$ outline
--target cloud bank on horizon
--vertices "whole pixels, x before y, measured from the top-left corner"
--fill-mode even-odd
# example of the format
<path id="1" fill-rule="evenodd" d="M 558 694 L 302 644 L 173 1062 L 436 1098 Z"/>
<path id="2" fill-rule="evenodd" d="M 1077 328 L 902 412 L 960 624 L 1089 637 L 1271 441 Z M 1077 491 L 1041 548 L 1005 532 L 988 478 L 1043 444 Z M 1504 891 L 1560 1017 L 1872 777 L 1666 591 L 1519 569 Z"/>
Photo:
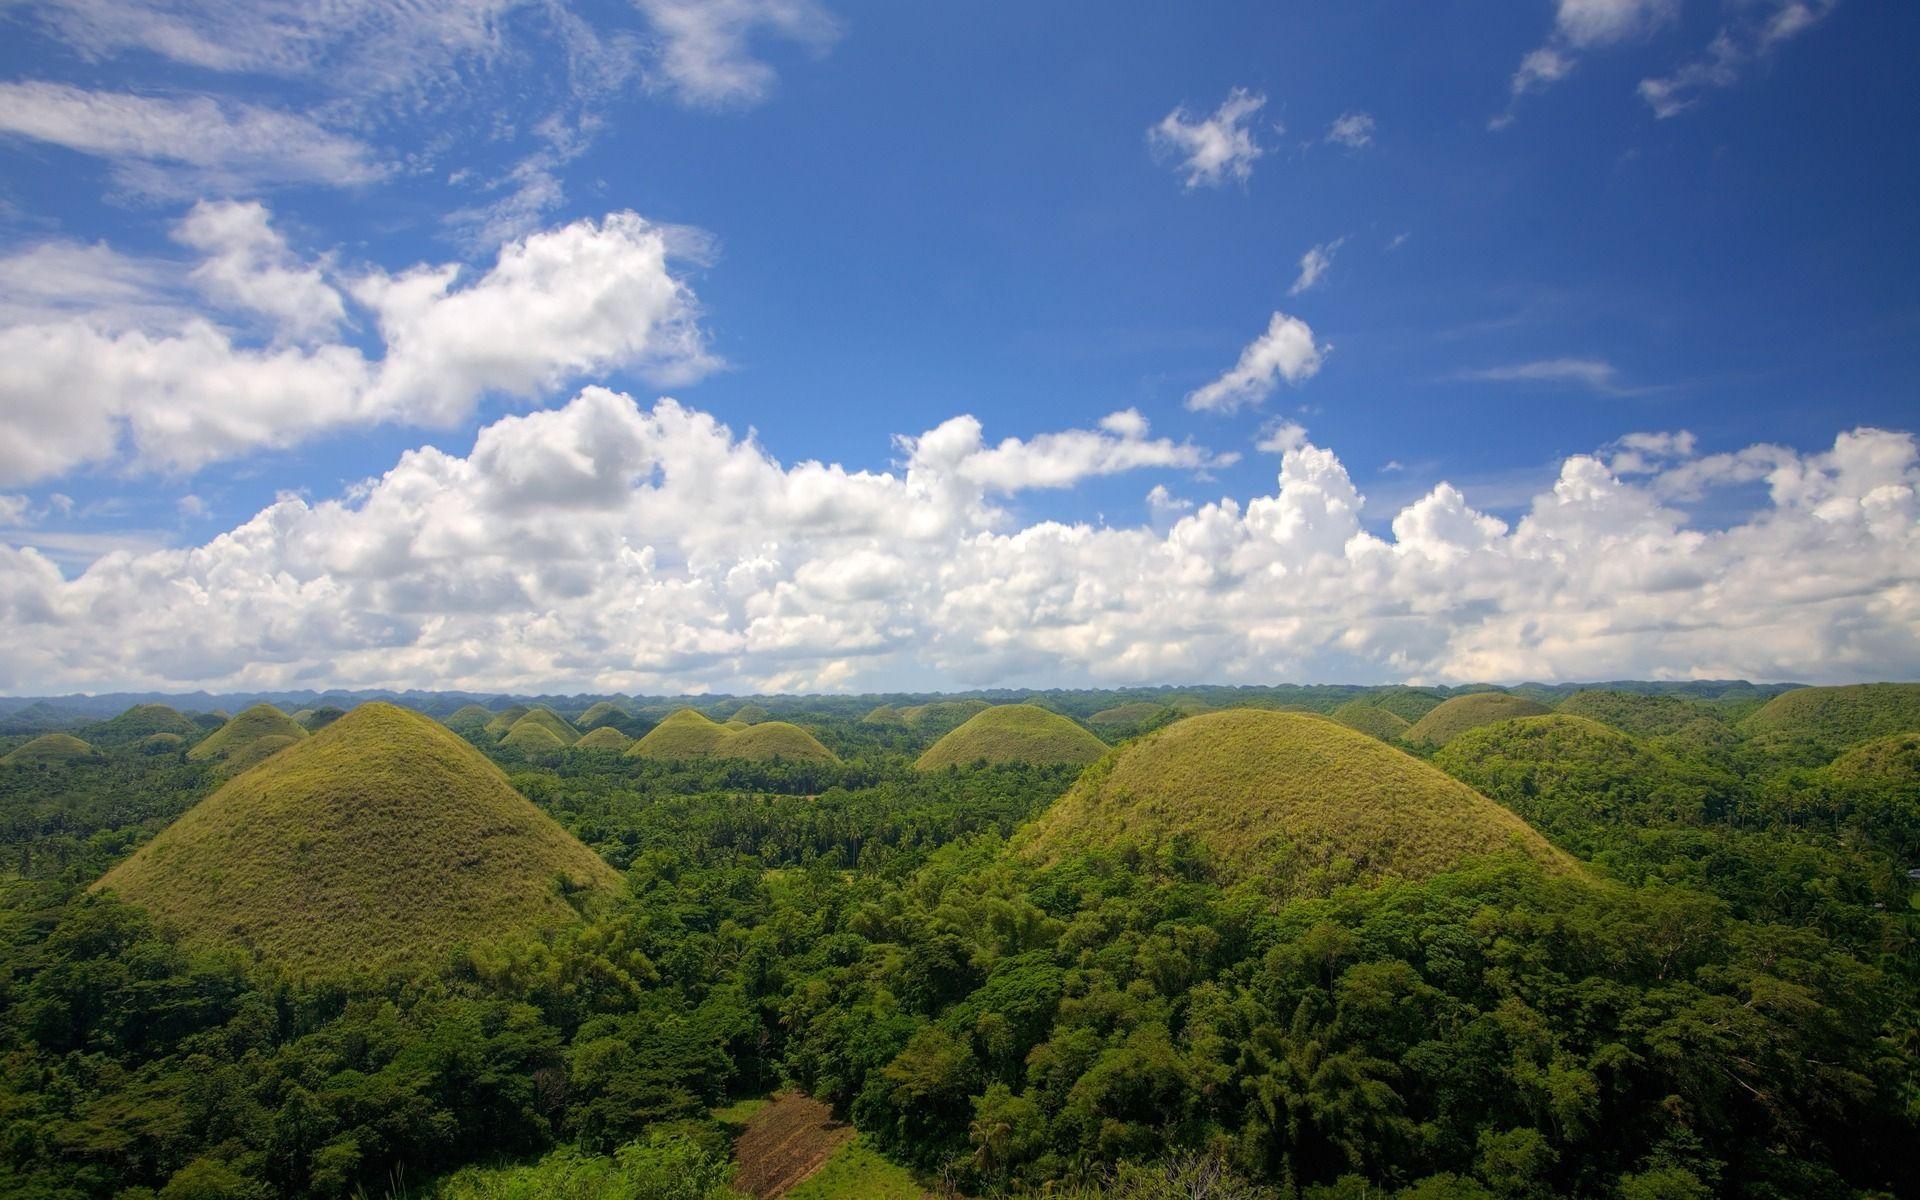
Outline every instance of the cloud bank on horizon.
<path id="1" fill-rule="evenodd" d="M 1403 194 L 1412 165 L 1425 96 L 1285 95 L 1269 80 L 1204 71 L 1205 86 L 1162 80 L 1077 136 L 1118 163 L 1099 198 L 1017 208 L 985 169 L 986 199 L 942 211 L 937 168 L 886 168 L 914 145 L 811 122 L 862 153 L 814 168 L 891 190 L 928 176 L 926 224 L 859 221 L 858 237 L 808 259 L 833 203 L 730 175 L 713 232 L 652 161 L 677 136 L 716 177 L 735 169 L 704 131 L 775 110 L 858 54 L 862 28 L 815 0 L 640 0 L 610 9 L 508 0 L 344 1 L 50 0 L 0 17 L 72 59 L 61 74 L 28 57 L 0 61 L 0 669 L 0 692 L 367 686 L 648 692 L 862 690 L 1178 682 L 1920 678 L 1920 445 L 1910 431 L 1829 405 L 1796 447 L 1705 404 L 1688 407 L 1690 360 L 1662 374 L 1596 340 L 1632 340 L 1626 294 L 1598 286 L 1600 317 L 1560 323 L 1578 286 L 1531 279 L 1532 252 L 1473 277 L 1503 246 L 1445 232 L 1449 188 L 1485 206 L 1497 169 L 1431 187 L 1430 207 L 1373 212 L 1344 192 L 1310 211 L 1299 197 L 1337 176 Z M 1668 47 L 1610 102 L 1650 128 L 1683 126 L 1835 20 L 1839 0 L 1754 0 L 1700 20 L 1681 0 L 1546 0 L 1527 11 L 1452 124 L 1506 154 L 1538 110 L 1635 48 Z M 781 342 L 781 322 L 852 381 L 887 363 L 875 308 L 928 312 L 899 357 L 931 384 L 954 343 L 969 361 L 1031 355 L 922 403 L 869 380 L 823 399 L 817 377 L 785 413 L 789 381 L 761 361 L 813 362 Z M 1091 356 L 1039 320 L 1023 342 L 954 314 L 1020 304 L 1007 278 L 1066 288 L 1040 312 L 1094 312 L 1129 273 L 1164 307 Z M 996 276 L 971 243 L 921 293 L 887 271 L 988 211 L 996 237 L 1029 222 L 1059 246 L 1087 246 L 1083 283 L 1013 247 Z M 1140 354 L 1051 411 L 986 393 L 1123 354 Z M 1584 420 L 1547 450 L 1506 441 L 1510 394 Z M 1400 424 L 1462 439 L 1427 462 L 1376 436 Z M 1422 386 L 1489 396 L 1446 428 Z M 1253 253 L 1263 187 L 1296 205 Z M 1648 311 L 1642 343 L 1680 342 L 1670 313 Z M 1047 119 L 1004 129 L 1064 156 Z M 785 125 L 745 158 L 766 161 L 807 132 Z M 1411 297 L 1439 293 L 1439 315 L 1403 324 Z M 1537 476 L 1493 486 L 1502 469 L 1546 464 Z M 859 119 L 904 108 L 854 100 Z M 101 68 L 157 71 L 123 84 Z M 1900 295 L 1872 315 L 1898 324 Z"/>
<path id="2" fill-rule="evenodd" d="M 1813 456 L 1766 444 L 1702 456 L 1688 433 L 1630 435 L 1599 453 L 1574 456 L 1514 525 L 1472 509 L 1461 491 L 1445 483 L 1394 515 L 1389 538 L 1361 528 L 1362 498 L 1338 457 L 1293 431 L 1271 495 L 1201 504 L 1163 530 L 1010 520 L 1002 498 L 1136 469 L 1205 467 L 1204 451 L 1153 437 L 1138 412 L 1115 413 L 1098 427 L 988 444 L 978 421 L 962 416 L 899 443 L 900 469 L 870 473 L 817 462 L 786 464 L 707 414 L 664 398 L 651 406 L 594 386 L 558 409 L 505 418 L 485 427 L 465 458 L 422 447 L 351 495 L 314 504 L 291 495 L 204 546 L 103 556 L 72 580 L 34 549 L 0 549 L 0 687 L 27 688 L 389 686 L 616 691 L 803 691 L 899 687 L 1319 678 L 1441 681 L 1677 676 L 1820 680 L 1920 673 L 1920 448 L 1909 434 L 1858 428 Z M 1717 489 L 1764 484 L 1767 504 L 1724 530 L 1690 529 L 1684 507 Z"/>

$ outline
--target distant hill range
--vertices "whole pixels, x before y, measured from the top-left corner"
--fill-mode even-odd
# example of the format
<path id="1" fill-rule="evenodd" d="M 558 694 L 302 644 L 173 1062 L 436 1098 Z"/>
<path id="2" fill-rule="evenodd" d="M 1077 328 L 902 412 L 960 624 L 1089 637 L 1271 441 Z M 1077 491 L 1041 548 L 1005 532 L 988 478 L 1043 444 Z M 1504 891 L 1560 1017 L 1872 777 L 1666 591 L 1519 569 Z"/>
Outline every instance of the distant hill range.
<path id="1" fill-rule="evenodd" d="M 692 707 L 722 720 L 751 706 L 758 720 L 799 712 L 834 713 L 856 719 L 883 709 L 899 714 L 935 706 L 954 713 L 954 727 L 982 705 L 1031 703 L 1086 722 L 1117 709 L 1151 713 L 1167 707 L 1185 713 L 1230 707 L 1289 708 L 1330 713 L 1354 700 L 1409 690 L 1403 685 L 1281 685 L 1265 686 L 1172 685 L 1152 688 L 1090 689 L 995 689 L 953 693 L 869 693 L 854 695 L 725 695 L 633 696 L 618 694 L 523 694 L 385 689 L 216 692 L 125 692 L 47 696 L 0 697 L 0 736 L 69 731 L 116 716 L 137 705 L 159 704 L 187 713 L 237 713 L 264 703 L 289 714 L 328 709 L 348 710 L 367 701 L 385 701 L 445 720 L 469 705 L 496 711 L 513 706 L 551 709 L 573 720 L 604 703 L 655 723 L 678 709 Z M 1475 692 L 1502 691 L 1553 707 L 1574 692 L 1596 690 L 1682 697 L 1758 707 L 1775 696 L 1805 686 L 1797 683 L 1757 684 L 1739 680 L 1673 682 L 1615 681 L 1497 687 L 1485 684 L 1421 687 L 1416 691 L 1442 700 Z"/>

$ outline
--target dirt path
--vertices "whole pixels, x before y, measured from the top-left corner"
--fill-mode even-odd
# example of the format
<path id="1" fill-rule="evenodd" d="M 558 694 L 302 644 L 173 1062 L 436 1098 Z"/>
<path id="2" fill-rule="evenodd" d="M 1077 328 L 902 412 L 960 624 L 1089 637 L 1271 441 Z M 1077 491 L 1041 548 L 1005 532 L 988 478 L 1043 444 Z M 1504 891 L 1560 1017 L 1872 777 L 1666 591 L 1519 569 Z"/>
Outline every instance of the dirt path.
<path id="1" fill-rule="evenodd" d="M 774 1200 L 818 1170 L 828 1158 L 854 1136 L 853 1127 L 835 1120 L 828 1105 L 798 1092 L 777 1094 L 751 1118 L 734 1146 L 739 1169 L 733 1186 L 759 1200 Z"/>

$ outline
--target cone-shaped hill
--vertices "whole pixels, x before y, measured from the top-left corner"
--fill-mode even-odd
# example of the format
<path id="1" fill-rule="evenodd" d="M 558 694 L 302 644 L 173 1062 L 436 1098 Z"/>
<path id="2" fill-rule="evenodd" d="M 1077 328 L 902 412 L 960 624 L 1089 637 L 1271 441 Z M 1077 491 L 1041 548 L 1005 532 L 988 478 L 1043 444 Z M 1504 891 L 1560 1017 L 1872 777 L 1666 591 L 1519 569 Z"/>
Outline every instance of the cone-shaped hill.
<path id="1" fill-rule="evenodd" d="M 287 747 L 310 736 L 307 731 L 280 710 L 268 704 L 261 704 L 242 711 L 188 751 L 188 759 L 211 762 L 220 775 L 232 776 Z"/>
<path id="2" fill-rule="evenodd" d="M 1442 697 L 1419 689 L 1400 687 L 1393 687 L 1370 693 L 1365 697 L 1365 702 L 1399 716 L 1410 723 L 1416 722 L 1427 713 L 1444 702 Z"/>
<path id="3" fill-rule="evenodd" d="M 669 759 L 736 758 L 761 761 L 778 760 L 836 763 L 838 758 L 807 731 L 787 722 L 769 721 L 754 725 L 720 725 L 694 709 L 680 709 L 669 716 L 625 752 L 630 757 Z"/>
<path id="4" fill-rule="evenodd" d="M 632 720 L 632 715 L 625 708 L 611 701 L 600 701 L 587 708 L 574 723 L 579 730 L 589 732 L 601 728 L 619 728 Z"/>
<path id="5" fill-rule="evenodd" d="M 571 747 L 575 751 L 606 754 L 620 754 L 631 746 L 633 740 L 612 725 L 602 725 L 592 729 L 580 737 Z"/>
<path id="6" fill-rule="evenodd" d="M 494 714 L 483 727 L 486 733 L 496 738 L 500 738 L 522 718 L 532 711 L 530 707 L 523 705 L 512 705 Z"/>
<path id="7" fill-rule="evenodd" d="M 317 732 L 344 716 L 346 711 L 336 706 L 323 706 L 309 711 L 302 716 L 296 718 L 297 722 L 310 733 Z"/>
<path id="8" fill-rule="evenodd" d="M 1064 716 L 1031 704 L 1013 704 L 986 708 L 943 737 L 921 756 L 915 766 L 923 771 L 976 763 L 1083 764 L 1094 762 L 1105 755 L 1109 747 L 1096 736 Z"/>
<path id="9" fill-rule="evenodd" d="M 870 726 L 893 727 L 904 727 L 906 723 L 899 710 L 891 706 L 881 705 L 869 711 L 861 720 L 861 724 Z"/>
<path id="10" fill-rule="evenodd" d="M 10 766 L 55 765 L 99 759 L 104 756 L 88 743 L 69 734 L 55 732 L 42 735 L 23 744 L 0 760 L 0 765 Z"/>
<path id="11" fill-rule="evenodd" d="M 464 735 L 482 731 L 495 715 L 492 711 L 478 704 L 466 704 L 445 718 L 444 722 L 449 728 Z"/>
<path id="12" fill-rule="evenodd" d="M 510 727 L 502 737 L 503 746 L 518 730 L 525 738 L 527 730 L 542 729 L 563 747 L 572 745 L 580 737 L 579 732 L 564 719 L 550 709 L 537 707 L 530 710 Z"/>
<path id="13" fill-rule="evenodd" d="M 1096 712 L 1087 718 L 1088 724 L 1109 729 L 1122 729 L 1137 726 L 1156 719 L 1168 711 L 1167 706 L 1149 701 L 1130 701 Z"/>
<path id="14" fill-rule="evenodd" d="M 1836 749 L 1875 739 L 1920 729 L 1920 684 L 1881 683 L 1835 687 L 1802 688 L 1780 694 L 1745 719 L 1739 727 L 1750 736 L 1773 734 L 1807 739 Z"/>
<path id="15" fill-rule="evenodd" d="M 563 889 L 610 892 L 620 881 L 612 869 L 511 787 L 503 773 L 463 739 L 421 714 L 386 703 L 368 703 L 266 764 L 235 778 L 192 809 L 94 885 L 147 908 L 196 940 L 244 947 L 303 976 L 337 976 L 363 966 L 432 965 L 451 947 L 536 930 L 575 919 Z"/>
<path id="16" fill-rule="evenodd" d="M 1441 746 L 1468 730 L 1500 721 L 1548 714 L 1551 710 L 1537 702 L 1502 692 L 1479 692 L 1454 697 L 1434 707 L 1412 724 L 1402 739 L 1412 745 Z"/>
<path id="17" fill-rule="evenodd" d="M 147 704 L 135 706 L 86 730 L 87 740 L 99 747 L 108 748 L 140 744 L 156 734 L 174 734 L 187 743 L 202 737 L 203 729 L 176 709 L 160 704 Z"/>
<path id="18" fill-rule="evenodd" d="M 1842 755 L 1825 769 L 1830 777 L 1844 782 L 1870 785 L 1893 784 L 1920 787 L 1920 733 L 1909 733 L 1876 740 L 1859 745 Z"/>
<path id="19" fill-rule="evenodd" d="M 1404 718 L 1386 709 L 1378 707 L 1365 700 L 1355 700 L 1341 706 L 1331 714 L 1333 719 L 1351 728 L 1384 741 L 1395 741 L 1405 736 L 1411 724 Z"/>
<path id="20" fill-rule="evenodd" d="M 975 699 L 940 701 L 899 709 L 898 714 L 901 722 L 909 728 L 925 734 L 937 736 L 953 730 L 975 715 L 992 707 L 987 701 Z"/>
<path id="21" fill-rule="evenodd" d="M 536 720 L 530 715 L 515 723 L 496 743 L 502 748 L 514 750 L 522 754 L 543 754 L 565 750 L 569 743 L 547 725 Z"/>
<path id="22" fill-rule="evenodd" d="M 1432 877 L 1470 856 L 1515 848 L 1552 868 L 1573 870 L 1574 862 L 1511 812 L 1445 773 L 1368 735 L 1315 714 L 1239 709 L 1191 717 L 1148 735 L 1089 771 L 1020 837 L 1021 854 L 1052 862 L 1081 849 L 1154 848 L 1181 834 L 1199 841 L 1229 879 L 1269 871 L 1287 855 L 1308 868 L 1348 862 L 1347 874 L 1359 880 Z"/>

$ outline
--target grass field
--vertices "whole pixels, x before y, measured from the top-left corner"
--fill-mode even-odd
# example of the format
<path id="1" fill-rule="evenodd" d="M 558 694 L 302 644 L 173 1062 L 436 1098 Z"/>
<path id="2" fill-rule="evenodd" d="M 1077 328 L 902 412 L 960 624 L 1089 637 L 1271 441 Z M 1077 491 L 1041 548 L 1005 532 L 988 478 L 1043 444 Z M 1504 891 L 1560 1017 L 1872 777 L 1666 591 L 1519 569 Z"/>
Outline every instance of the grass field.
<path id="1" fill-rule="evenodd" d="M 1416 746 L 1442 746 L 1468 730 L 1499 721 L 1547 714 L 1553 710 L 1534 701 L 1500 692 L 1481 692 L 1454 697 L 1434 707 L 1412 724 L 1403 736 L 1403 741 Z"/>

